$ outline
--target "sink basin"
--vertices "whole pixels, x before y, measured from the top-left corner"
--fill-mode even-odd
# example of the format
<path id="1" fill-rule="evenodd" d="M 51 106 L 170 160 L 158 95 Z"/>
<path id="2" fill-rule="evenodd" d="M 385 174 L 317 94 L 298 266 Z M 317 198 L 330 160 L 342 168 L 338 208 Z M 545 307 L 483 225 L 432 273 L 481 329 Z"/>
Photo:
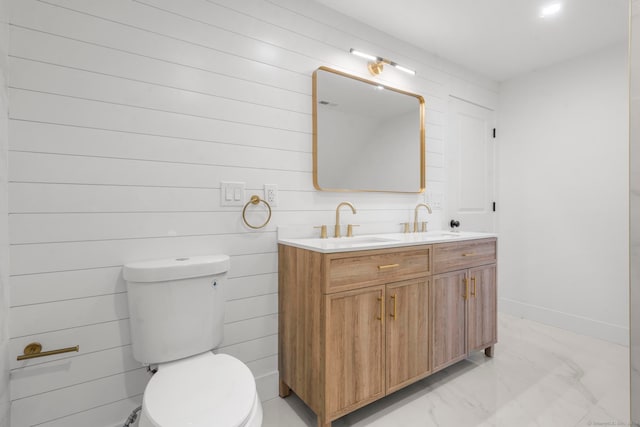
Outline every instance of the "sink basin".
<path id="1" fill-rule="evenodd" d="M 375 248 L 387 244 L 400 243 L 399 239 L 388 237 L 363 235 L 363 236 L 332 238 L 323 239 L 319 238 L 311 238 L 291 239 L 287 242 L 297 246 L 314 250 L 327 250 L 331 251 L 342 250 L 352 250 L 356 248 L 361 249 L 369 247 Z"/>
<path id="2" fill-rule="evenodd" d="M 457 238 L 461 237 L 461 234 L 459 233 L 442 233 L 438 235 L 438 237 L 443 238 Z"/>
<path id="3" fill-rule="evenodd" d="M 429 232 L 425 234 L 425 237 L 429 238 L 438 239 L 452 239 L 464 237 L 464 234 L 461 232 L 455 232 L 439 231 L 435 231 L 433 232 Z"/>
<path id="4" fill-rule="evenodd" d="M 398 241 L 397 239 L 374 236 L 357 236 L 355 237 L 346 238 L 340 239 L 333 239 L 332 243 L 338 243 L 338 244 L 342 243 L 351 245 L 358 244 L 366 245 L 369 244 L 387 242 L 394 242 Z"/>
<path id="5" fill-rule="evenodd" d="M 357 236 L 355 237 L 329 238 L 330 239 L 318 239 L 320 244 L 323 246 L 335 248 L 348 248 L 369 246 L 373 245 L 374 246 L 386 243 L 400 242 L 396 239 L 377 236 Z"/>

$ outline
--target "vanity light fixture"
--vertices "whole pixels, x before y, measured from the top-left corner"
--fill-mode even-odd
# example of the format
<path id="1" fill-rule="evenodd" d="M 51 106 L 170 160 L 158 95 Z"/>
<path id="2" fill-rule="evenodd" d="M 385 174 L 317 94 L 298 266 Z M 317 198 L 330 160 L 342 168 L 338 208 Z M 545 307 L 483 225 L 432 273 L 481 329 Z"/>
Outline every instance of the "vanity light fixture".
<path id="1" fill-rule="evenodd" d="M 368 69 L 372 75 L 379 75 L 383 70 L 384 64 L 389 64 L 397 69 L 412 75 L 416 75 L 416 71 L 410 69 L 406 67 L 400 65 L 388 59 L 368 54 L 358 50 L 351 48 L 350 53 L 363 58 L 370 60 L 368 64 Z"/>

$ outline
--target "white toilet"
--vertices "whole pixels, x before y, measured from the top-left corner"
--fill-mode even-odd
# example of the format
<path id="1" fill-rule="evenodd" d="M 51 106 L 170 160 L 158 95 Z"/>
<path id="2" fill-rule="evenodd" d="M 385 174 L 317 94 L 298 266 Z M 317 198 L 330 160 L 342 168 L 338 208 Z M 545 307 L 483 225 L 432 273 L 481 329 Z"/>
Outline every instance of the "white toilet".
<path id="1" fill-rule="evenodd" d="M 123 275 L 127 282 L 131 336 L 134 359 L 157 368 L 144 391 L 139 427 L 259 427 L 262 423 L 262 407 L 256 389 L 254 377 L 246 365 L 229 355 L 212 353 L 212 349 L 219 345 L 223 338 L 224 300 L 222 291 L 230 263 L 227 255 L 216 255 L 132 263 L 124 266 Z"/>

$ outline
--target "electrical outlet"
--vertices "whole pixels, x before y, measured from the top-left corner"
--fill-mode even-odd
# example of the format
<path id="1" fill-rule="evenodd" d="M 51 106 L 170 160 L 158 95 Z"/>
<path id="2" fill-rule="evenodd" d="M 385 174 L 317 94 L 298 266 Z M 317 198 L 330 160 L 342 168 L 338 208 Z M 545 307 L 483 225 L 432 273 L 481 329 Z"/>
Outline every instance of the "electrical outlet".
<path id="1" fill-rule="evenodd" d="M 437 210 L 441 210 L 443 207 L 443 194 L 441 193 L 434 193 L 432 196 L 432 208 L 436 209 Z"/>
<path id="2" fill-rule="evenodd" d="M 437 192 L 429 192 L 427 195 L 427 202 L 433 210 L 442 210 L 443 206 L 443 193 Z"/>
<path id="3" fill-rule="evenodd" d="M 269 204 L 269 205 L 273 207 L 278 205 L 278 192 L 277 185 L 275 184 L 265 184 L 264 187 L 264 200 L 266 200 Z"/>

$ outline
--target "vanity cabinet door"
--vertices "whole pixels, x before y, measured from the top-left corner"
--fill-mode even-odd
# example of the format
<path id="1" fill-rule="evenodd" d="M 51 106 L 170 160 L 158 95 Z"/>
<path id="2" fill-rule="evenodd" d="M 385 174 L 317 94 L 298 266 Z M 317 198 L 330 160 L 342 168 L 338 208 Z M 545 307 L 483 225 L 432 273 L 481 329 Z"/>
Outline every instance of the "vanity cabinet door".
<path id="1" fill-rule="evenodd" d="M 432 330 L 433 343 L 432 358 L 432 368 L 434 372 L 466 357 L 467 353 L 465 329 L 466 331 L 466 299 L 467 293 L 466 270 L 433 276 L 431 307 L 433 315 Z"/>
<path id="2" fill-rule="evenodd" d="M 325 322 L 326 327 L 325 368 L 326 387 L 325 391 L 326 413 L 332 419 L 383 396 L 385 392 L 385 380 L 384 376 L 385 360 L 384 310 L 385 286 L 376 286 L 359 290 L 342 292 L 325 296 Z"/>
<path id="3" fill-rule="evenodd" d="M 386 384 L 387 394 L 395 391 L 410 383 L 426 376 L 430 373 L 429 358 L 429 279 L 424 278 L 386 285 L 386 372 L 387 378 Z"/>
<path id="4" fill-rule="evenodd" d="M 494 264 L 469 270 L 469 288 L 470 286 L 468 305 L 469 305 L 468 318 L 468 343 L 469 351 L 484 349 L 496 343 L 497 341 L 497 326 L 496 322 L 497 318 L 496 271 L 496 265 Z"/>

